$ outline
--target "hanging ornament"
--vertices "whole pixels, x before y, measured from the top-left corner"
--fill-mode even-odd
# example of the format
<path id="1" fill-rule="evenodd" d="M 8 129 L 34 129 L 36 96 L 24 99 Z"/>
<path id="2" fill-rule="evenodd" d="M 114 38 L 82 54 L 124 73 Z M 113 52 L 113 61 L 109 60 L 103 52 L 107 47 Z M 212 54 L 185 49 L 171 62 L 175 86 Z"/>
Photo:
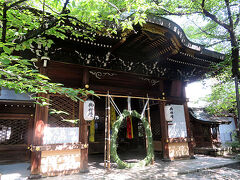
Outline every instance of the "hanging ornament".
<path id="1" fill-rule="evenodd" d="M 110 122 L 112 128 L 114 122 L 115 122 L 117 117 L 116 116 L 116 112 L 113 105 L 111 103 L 110 109 L 110 113 L 111 117 Z"/>
<path id="2" fill-rule="evenodd" d="M 127 123 L 127 132 L 126 137 L 129 139 L 133 139 L 133 132 L 132 119 L 131 112 L 132 114 L 131 105 L 131 99 L 129 96 L 127 100 L 128 104 L 128 112 L 130 112 L 130 116 L 128 116 L 126 117 Z"/>
<path id="3" fill-rule="evenodd" d="M 129 139 L 133 139 L 133 131 L 132 120 L 132 116 L 131 115 L 127 117 L 126 116 L 127 124 L 127 133 L 126 137 Z"/>
<path id="4" fill-rule="evenodd" d="M 94 120 L 90 122 L 90 129 L 89 142 L 95 142 L 95 120 Z"/>

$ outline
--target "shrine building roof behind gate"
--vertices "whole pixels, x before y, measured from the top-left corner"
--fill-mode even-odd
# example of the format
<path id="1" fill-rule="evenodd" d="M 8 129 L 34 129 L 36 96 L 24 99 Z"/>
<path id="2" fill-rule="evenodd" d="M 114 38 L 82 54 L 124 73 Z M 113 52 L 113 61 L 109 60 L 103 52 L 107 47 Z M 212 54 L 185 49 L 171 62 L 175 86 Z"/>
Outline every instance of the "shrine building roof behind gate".
<path id="1" fill-rule="evenodd" d="M 105 35 L 98 33 L 90 33 L 89 36 L 93 37 L 93 41 L 88 38 L 78 37 L 68 34 L 68 38 L 64 40 L 60 39 L 53 39 L 55 43 L 50 49 L 44 49 L 44 54 L 50 57 L 51 60 L 79 64 L 107 69 L 127 72 L 146 75 L 157 78 L 170 79 L 177 79 L 189 81 L 194 81 L 203 77 L 206 73 L 210 71 L 212 66 L 223 61 L 225 55 L 205 49 L 204 46 L 189 41 L 180 26 L 173 22 L 167 19 L 158 17 L 149 17 L 146 24 L 142 26 L 136 26 L 133 31 L 124 36 L 124 33 L 116 35 Z M 42 49 L 34 49 L 34 52 L 39 56 L 43 51 Z M 85 30 L 79 27 L 75 29 L 83 33 Z"/>

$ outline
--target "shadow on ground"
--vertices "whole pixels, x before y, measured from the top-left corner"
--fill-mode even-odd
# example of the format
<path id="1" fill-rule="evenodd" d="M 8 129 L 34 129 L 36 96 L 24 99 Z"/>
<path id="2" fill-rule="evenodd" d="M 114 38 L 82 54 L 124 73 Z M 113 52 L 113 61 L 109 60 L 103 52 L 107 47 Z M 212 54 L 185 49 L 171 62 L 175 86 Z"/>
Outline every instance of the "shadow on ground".
<path id="1" fill-rule="evenodd" d="M 165 162 L 161 160 L 157 155 L 154 164 L 149 166 L 129 169 L 117 169 L 117 165 L 115 163 L 111 163 L 111 170 L 109 171 L 105 170 L 104 167 L 103 154 L 89 155 L 89 172 L 87 173 L 53 177 L 41 178 L 47 180 L 68 180 L 85 179 L 83 180 L 115 179 L 119 180 L 124 179 L 132 180 L 139 179 L 220 179 L 240 179 L 239 161 L 227 158 L 216 157 L 202 156 L 196 156 L 196 159 L 177 160 L 172 162 Z M 12 179 L 11 180 L 17 179 L 21 180 L 27 178 L 30 173 L 30 171 L 26 169 L 29 167 L 29 163 L 18 163 L 20 164 L 0 165 L 0 172 L 2 175 L 2 180 Z M 126 154 L 125 156 L 121 156 L 122 159 L 126 159 L 129 161 L 134 161 L 136 162 L 145 158 L 145 154 L 132 154 L 132 151 L 131 154 Z"/>

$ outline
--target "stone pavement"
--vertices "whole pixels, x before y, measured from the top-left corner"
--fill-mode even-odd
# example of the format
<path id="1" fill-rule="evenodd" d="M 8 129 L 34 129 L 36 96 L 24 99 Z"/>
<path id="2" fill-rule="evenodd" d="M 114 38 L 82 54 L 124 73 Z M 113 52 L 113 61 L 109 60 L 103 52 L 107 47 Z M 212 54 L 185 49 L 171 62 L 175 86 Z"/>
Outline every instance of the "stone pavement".
<path id="1" fill-rule="evenodd" d="M 29 177 L 30 172 L 31 171 L 27 170 L 30 165 L 29 163 L 15 163 L 17 164 L 1 165 L 0 166 L 0 172 L 1 176 L 0 180 L 16 180 L 27 179 L 28 175 Z"/>
<path id="2" fill-rule="evenodd" d="M 83 180 L 116 179 L 120 180 L 129 179 L 180 179 L 216 179 L 216 171 L 218 176 L 226 175 L 226 178 L 221 179 L 240 179 L 240 169 L 233 169 L 225 166 L 236 163 L 240 163 L 240 161 L 232 159 L 219 157 L 200 156 L 200 155 L 195 156 L 197 159 L 178 160 L 171 162 L 164 162 L 157 159 L 154 164 L 149 166 L 140 168 L 124 169 L 117 169 L 114 163 L 112 165 L 111 171 L 107 172 L 103 167 L 102 157 L 95 155 L 93 159 L 97 160 L 89 163 L 89 172 L 87 173 L 62 176 L 41 178 L 47 180 L 58 180 L 62 179 L 66 180 L 85 179 Z M 5 165 L 0 165 L 0 172 L 2 175 L 1 180 L 21 180 L 26 179 L 30 172 L 27 168 L 29 167 L 29 163 L 21 163 L 17 164 Z M 218 169 L 212 169 L 214 168 L 220 168 Z"/>
<path id="3" fill-rule="evenodd" d="M 239 169 L 235 169 L 227 167 L 221 167 L 223 168 L 213 169 L 208 169 L 197 172 L 186 174 L 178 176 L 177 180 L 178 179 L 192 179 L 197 180 L 202 179 L 207 180 L 205 179 L 214 180 L 212 179 L 219 180 L 236 180 L 240 179 L 240 171 Z M 170 179 L 174 179 L 172 176 L 171 178 L 167 178 Z"/>

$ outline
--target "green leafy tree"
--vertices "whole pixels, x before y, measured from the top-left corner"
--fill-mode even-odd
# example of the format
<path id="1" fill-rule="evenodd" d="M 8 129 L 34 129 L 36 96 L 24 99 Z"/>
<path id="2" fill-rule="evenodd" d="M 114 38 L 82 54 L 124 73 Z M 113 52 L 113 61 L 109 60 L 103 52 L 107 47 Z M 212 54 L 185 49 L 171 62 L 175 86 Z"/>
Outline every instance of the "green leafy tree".
<path id="1" fill-rule="evenodd" d="M 163 1 L 165 8 L 155 13 L 160 16 L 164 15 L 187 16 L 189 17 L 190 21 L 194 23 L 194 25 L 187 29 L 187 33 L 192 40 L 197 38 L 198 42 L 205 43 L 208 47 L 210 46 L 219 45 L 218 50 L 224 46 L 229 46 L 230 54 L 229 58 L 232 63 L 232 72 L 234 76 L 237 75 L 239 76 L 238 64 L 239 58 L 239 49 L 240 31 L 240 27 L 239 23 L 240 19 L 240 6 L 239 8 L 240 0 L 184 0 L 176 1 Z"/>
<path id="2" fill-rule="evenodd" d="M 240 29 L 239 21 L 240 21 L 240 0 L 184 0 L 182 1 L 165 1 L 164 8 L 155 13 L 160 16 L 164 15 L 181 17 L 185 15 L 188 19 L 188 23 L 185 29 L 185 31 L 191 40 L 203 44 L 207 47 L 211 47 L 218 51 L 226 53 L 225 61 L 212 68 L 212 72 L 209 77 L 215 78 L 215 82 L 212 86 L 212 94 L 205 99 L 209 102 L 208 111 L 216 115 L 224 114 L 226 115 L 233 114 L 237 115 L 236 106 L 237 108 L 236 97 L 234 87 L 234 78 L 239 78 L 239 51 Z"/>
<path id="3" fill-rule="evenodd" d="M 206 108 L 207 111 L 211 114 L 217 116 L 235 116 L 236 118 L 237 112 L 236 94 L 235 91 L 235 85 L 233 80 L 225 80 L 226 77 L 222 77 L 227 74 L 229 73 L 225 72 L 221 74 L 223 75 L 217 75 L 219 76 L 215 77 L 215 83 L 211 85 L 211 94 L 207 95 L 204 99 L 208 104 Z"/>
<path id="4" fill-rule="evenodd" d="M 118 33 L 116 31 L 123 31 L 127 29 L 133 29 L 133 25 L 138 24 L 144 24 L 147 12 L 152 9 L 156 9 L 159 7 L 155 3 L 147 0 L 120 0 L 116 1 L 110 0 L 37 0 L 0 0 L 0 20 L 1 18 L 0 31 L 1 38 L 0 47 L 0 87 L 6 87 L 12 89 L 20 93 L 27 93 L 40 102 L 47 104 L 47 99 L 43 96 L 37 97 L 33 94 L 39 94 L 56 93 L 63 94 L 75 100 L 81 100 L 78 95 L 82 95 L 93 94 L 93 92 L 88 90 L 67 88 L 62 84 L 54 83 L 46 76 L 42 74 L 34 67 L 34 60 L 25 59 L 16 55 L 18 51 L 23 51 L 36 44 L 41 46 L 50 48 L 53 42 L 52 40 L 45 38 L 48 36 L 54 36 L 58 38 L 65 39 L 68 32 L 77 37 L 82 36 L 90 38 L 86 35 L 90 32 L 106 34 Z M 80 33 L 74 29 L 79 26 L 85 29 L 84 33 Z"/>
<path id="5" fill-rule="evenodd" d="M 47 77 L 39 73 L 35 67 L 33 60 L 29 60 L 16 56 L 16 52 L 28 49 L 34 44 L 40 44 L 44 47 L 51 47 L 53 42 L 45 37 L 48 36 L 54 36 L 65 40 L 67 32 L 78 37 L 81 36 L 88 38 L 88 32 L 92 32 L 106 34 L 116 33 L 122 31 L 133 30 L 134 25 L 145 23 L 146 15 L 163 16 L 169 15 L 174 16 L 183 16 L 200 17 L 204 20 L 204 24 L 198 25 L 198 21 L 194 22 L 197 28 L 191 27 L 188 31 L 191 38 L 200 40 L 209 44 L 208 39 L 213 39 L 213 45 L 221 44 L 227 46 L 230 44 L 230 59 L 220 66 L 221 68 L 227 64 L 232 63 L 234 67 L 238 67 L 239 53 L 239 47 L 238 43 L 239 39 L 239 0 L 219 0 L 215 1 L 211 0 L 173 0 L 175 1 L 164 0 L 160 1 L 156 0 L 64 0 L 0 0 L 0 18 L 2 18 L 0 32 L 1 36 L 0 49 L 0 75 L 1 77 L 0 86 L 7 87 L 13 89 L 17 92 L 34 94 L 39 93 L 57 93 L 64 94 L 75 100 L 80 99 L 76 96 L 80 93 L 84 95 L 91 92 L 81 89 L 75 89 L 67 88 L 60 84 L 54 83 Z M 80 26 L 84 28 L 84 33 L 80 33 L 74 29 Z M 239 74 L 236 69 L 232 68 L 234 75 Z"/>
<path id="6" fill-rule="evenodd" d="M 205 99 L 210 103 L 207 110 L 214 115 L 233 115 L 237 117 L 239 122 L 240 114 L 240 107 L 238 87 L 240 75 L 239 70 L 239 57 L 240 49 L 239 45 L 240 37 L 240 0 L 181 0 L 179 1 L 167 1 L 168 7 L 159 12 L 159 15 L 164 14 L 181 16 L 186 15 L 190 16 L 191 21 L 194 22 L 194 26 L 188 28 L 188 34 L 191 39 L 198 39 L 198 42 L 203 42 L 209 47 L 215 47 L 216 50 L 224 52 L 227 54 L 224 62 L 214 67 L 211 76 L 215 78 L 217 81 L 212 87 L 212 94 Z M 238 135 L 238 139 L 240 139 L 240 125 L 239 123 Z M 239 145 L 239 141 L 235 142 Z M 234 88 L 234 82 L 235 84 L 235 91 Z"/>

